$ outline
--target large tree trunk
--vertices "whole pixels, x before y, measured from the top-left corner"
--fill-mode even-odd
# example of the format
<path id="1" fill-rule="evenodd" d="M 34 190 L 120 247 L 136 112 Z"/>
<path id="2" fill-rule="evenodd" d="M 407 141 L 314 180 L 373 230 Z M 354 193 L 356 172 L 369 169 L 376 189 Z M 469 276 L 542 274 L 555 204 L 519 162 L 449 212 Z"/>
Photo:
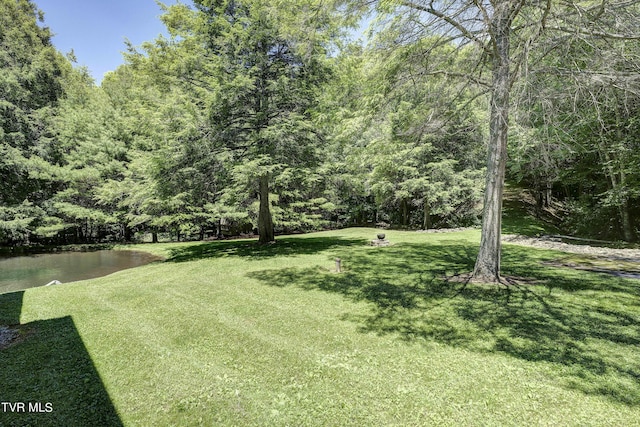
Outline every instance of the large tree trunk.
<path id="1" fill-rule="evenodd" d="M 491 106 L 490 117 L 490 134 L 488 151 L 487 172 L 485 190 L 480 248 L 472 276 L 473 282 L 492 283 L 500 283 L 501 237 L 501 225 L 502 201 L 506 163 L 510 83 L 510 74 L 509 41 L 511 20 L 509 2 L 505 1 L 501 4 L 496 5 L 494 19 L 491 25 L 494 52 L 493 64 Z"/>
<path id="2" fill-rule="evenodd" d="M 551 204 L 553 196 L 553 186 L 551 182 L 550 183 L 549 178 L 546 178 L 546 185 L 544 201 L 544 207 L 548 208 L 551 207 Z"/>
<path id="3" fill-rule="evenodd" d="M 259 178 L 259 194 L 260 202 L 258 220 L 259 243 L 264 244 L 272 242 L 275 240 L 274 235 L 274 231 L 272 218 L 270 210 L 269 193 L 269 179 L 268 175 L 264 175 Z"/>
<path id="4" fill-rule="evenodd" d="M 628 242 L 635 242 L 636 238 L 631 219 L 629 212 L 629 207 L 628 203 L 625 199 L 620 206 L 620 210 L 622 222 L 622 226 L 623 236 L 624 240 Z"/>
<path id="5" fill-rule="evenodd" d="M 221 219 L 218 219 L 216 223 L 216 238 L 218 239 L 222 239 L 223 237 L 221 221 Z"/>

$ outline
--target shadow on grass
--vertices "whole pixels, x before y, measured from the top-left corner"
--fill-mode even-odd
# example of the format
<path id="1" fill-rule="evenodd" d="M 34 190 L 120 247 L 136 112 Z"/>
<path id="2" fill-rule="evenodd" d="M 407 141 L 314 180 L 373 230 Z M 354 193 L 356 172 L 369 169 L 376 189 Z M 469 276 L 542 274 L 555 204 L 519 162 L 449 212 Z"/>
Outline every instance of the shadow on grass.
<path id="1" fill-rule="evenodd" d="M 512 246 L 505 247 L 503 255 L 504 275 L 532 278 L 509 287 L 492 287 L 473 285 L 445 278 L 472 271 L 477 251 L 466 243 L 450 242 L 442 245 L 424 245 L 404 244 L 386 248 L 344 248 L 339 256 L 344 260 L 345 273 L 337 274 L 319 268 L 268 270 L 252 273 L 252 277 L 272 286 L 296 286 L 304 289 L 338 293 L 351 300 L 369 302 L 370 312 L 348 315 L 348 320 L 358 323 L 363 333 L 394 334 L 407 341 L 427 340 L 466 348 L 474 351 L 505 354 L 528 361 L 550 363 L 552 377 L 560 379 L 563 386 L 580 390 L 585 393 L 605 396 L 628 405 L 640 405 L 640 357 L 637 352 L 640 341 L 640 309 L 638 303 L 640 288 L 639 283 L 591 273 L 568 271 L 550 268 L 540 262 L 552 258 L 553 254 Z"/>
<path id="2" fill-rule="evenodd" d="M 123 425 L 97 372 L 71 317 L 38 321 L 19 325 L 23 291 L 0 295 L 0 324 L 11 325 L 18 337 L 13 345 L 0 350 L 0 401 L 13 404 L 0 406 L 0 426 L 110 426 L 117 427 Z"/>
<path id="3" fill-rule="evenodd" d="M 180 248 L 171 249 L 170 255 L 167 261 L 172 262 L 183 262 L 207 258 L 233 256 L 260 259 L 281 256 L 289 256 L 313 254 L 330 249 L 352 246 L 361 246 L 367 243 L 365 239 L 344 239 L 333 237 L 307 237 L 287 238 L 277 238 L 276 243 L 265 245 L 260 245 L 255 241 L 238 240 L 209 242 Z"/>

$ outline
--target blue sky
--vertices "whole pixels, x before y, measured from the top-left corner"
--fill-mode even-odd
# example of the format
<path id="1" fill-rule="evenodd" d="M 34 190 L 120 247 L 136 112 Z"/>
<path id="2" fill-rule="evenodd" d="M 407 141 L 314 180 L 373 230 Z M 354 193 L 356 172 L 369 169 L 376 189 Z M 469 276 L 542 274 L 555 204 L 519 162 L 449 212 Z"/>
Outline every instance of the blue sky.
<path id="1" fill-rule="evenodd" d="M 105 72 L 111 71 L 124 62 L 121 53 L 126 50 L 125 39 L 129 39 L 134 45 L 155 39 L 158 35 L 165 32 L 165 27 L 159 19 L 161 10 L 154 0 L 33 0 L 45 14 L 45 25 L 49 27 L 54 35 L 52 42 L 64 55 L 73 49 L 80 65 L 87 66 L 99 85 Z M 162 0 L 166 4 L 175 4 L 177 0 Z"/>

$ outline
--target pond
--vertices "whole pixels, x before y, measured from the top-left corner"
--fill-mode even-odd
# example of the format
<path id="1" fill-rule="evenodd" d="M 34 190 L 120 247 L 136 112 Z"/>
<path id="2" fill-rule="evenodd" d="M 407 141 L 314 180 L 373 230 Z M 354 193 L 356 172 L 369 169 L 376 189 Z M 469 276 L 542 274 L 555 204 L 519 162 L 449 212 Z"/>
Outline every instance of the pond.
<path id="1" fill-rule="evenodd" d="M 102 250 L 91 252 L 66 252 L 51 254 L 43 254 L 5 258 L 0 258 L 0 293 L 12 292 L 45 285 L 55 280 L 64 283 L 104 276 L 114 272 L 147 264 L 160 259 L 159 257 L 143 252 L 120 250 Z"/>

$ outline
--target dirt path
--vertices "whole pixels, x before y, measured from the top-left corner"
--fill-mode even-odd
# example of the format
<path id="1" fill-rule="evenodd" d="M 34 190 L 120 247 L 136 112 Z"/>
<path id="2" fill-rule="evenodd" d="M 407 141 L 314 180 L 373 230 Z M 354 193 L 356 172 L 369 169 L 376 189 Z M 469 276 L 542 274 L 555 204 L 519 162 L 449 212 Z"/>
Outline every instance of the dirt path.
<path id="1" fill-rule="evenodd" d="M 502 242 L 507 243 L 546 249 L 556 250 L 571 253 L 588 255 L 609 260 L 619 261 L 640 262 L 640 250 L 636 249 L 614 249 L 610 248 L 568 244 L 548 238 L 538 238 L 516 235 L 502 235 Z"/>

